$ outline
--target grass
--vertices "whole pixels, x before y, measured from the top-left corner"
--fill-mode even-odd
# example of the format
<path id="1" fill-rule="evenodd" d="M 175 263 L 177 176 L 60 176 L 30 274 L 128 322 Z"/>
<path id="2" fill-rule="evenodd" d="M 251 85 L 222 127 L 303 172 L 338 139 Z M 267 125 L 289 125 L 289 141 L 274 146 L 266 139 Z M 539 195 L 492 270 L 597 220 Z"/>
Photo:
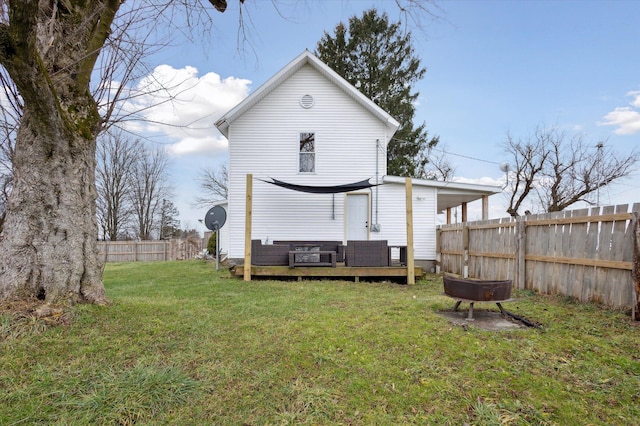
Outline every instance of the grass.
<path id="1" fill-rule="evenodd" d="M 396 424 L 559 425 L 640 424 L 640 327 L 624 313 L 566 299 L 519 292 L 517 301 L 508 304 L 507 309 L 543 324 L 541 328 L 494 332 L 453 325 L 437 313 L 452 308 L 453 302 L 442 296 L 441 278 L 433 275 L 413 286 L 384 283 L 358 283 L 339 281 L 240 281 L 204 262 L 179 262 L 108 264 L 103 278 L 112 306 L 75 306 L 63 325 L 51 326 L 30 318 L 0 314 L 0 425 L 186 424 L 247 425 L 389 425 Z"/>

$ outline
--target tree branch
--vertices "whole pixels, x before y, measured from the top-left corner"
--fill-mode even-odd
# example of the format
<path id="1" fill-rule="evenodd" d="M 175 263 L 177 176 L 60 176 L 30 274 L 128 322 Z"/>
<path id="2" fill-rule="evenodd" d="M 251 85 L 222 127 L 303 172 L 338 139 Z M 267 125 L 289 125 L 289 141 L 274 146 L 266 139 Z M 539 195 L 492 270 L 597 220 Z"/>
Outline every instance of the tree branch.
<path id="1" fill-rule="evenodd" d="M 107 0 L 103 6 L 96 23 L 86 50 L 89 54 L 84 58 L 79 66 L 79 73 L 77 83 L 79 89 L 82 90 L 89 85 L 90 79 L 97 59 L 101 50 L 104 45 L 106 40 L 110 33 L 110 29 L 116 13 L 122 4 L 122 0 Z"/>

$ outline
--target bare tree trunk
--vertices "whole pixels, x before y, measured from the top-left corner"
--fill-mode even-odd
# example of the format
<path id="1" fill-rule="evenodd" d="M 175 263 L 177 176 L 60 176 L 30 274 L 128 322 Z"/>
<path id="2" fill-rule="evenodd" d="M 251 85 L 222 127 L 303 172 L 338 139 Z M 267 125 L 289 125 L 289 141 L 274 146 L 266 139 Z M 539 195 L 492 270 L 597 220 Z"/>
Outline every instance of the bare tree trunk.
<path id="1" fill-rule="evenodd" d="M 108 34 L 110 24 L 120 4 L 120 0 L 107 0 L 91 2 L 55 3 L 25 0 L 7 3 L 9 24 L 0 23 L 0 62 L 9 73 L 24 101 L 24 109 L 16 139 L 13 160 L 14 182 L 8 202 L 0 249 L 0 301 L 40 299 L 48 305 L 73 302 L 107 303 L 97 251 L 97 238 L 95 172 L 95 137 L 100 128 L 101 121 L 96 104 L 89 91 L 89 83 L 95 61 Z"/>
<path id="2" fill-rule="evenodd" d="M 49 303 L 55 303 L 65 300 L 103 304 L 107 301 L 101 278 L 101 269 L 97 247 L 97 225 L 95 217 L 95 139 L 87 139 L 74 132 L 64 131 L 64 122 L 55 127 L 49 126 L 44 135 L 28 114 L 25 114 L 18 134 L 14 159 L 15 180 L 9 203 L 0 250 L 2 254 L 0 276 L 0 299 L 32 299 L 36 297 Z"/>

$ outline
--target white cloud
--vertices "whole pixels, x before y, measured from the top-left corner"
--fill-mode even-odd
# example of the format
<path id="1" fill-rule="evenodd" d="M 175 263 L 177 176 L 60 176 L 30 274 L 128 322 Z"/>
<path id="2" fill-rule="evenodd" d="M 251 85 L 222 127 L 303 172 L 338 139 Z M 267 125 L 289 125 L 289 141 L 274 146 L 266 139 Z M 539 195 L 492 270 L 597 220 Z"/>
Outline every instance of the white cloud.
<path id="1" fill-rule="evenodd" d="M 460 183 L 473 184 L 493 186 L 500 186 L 504 185 L 505 179 L 504 181 L 504 176 L 500 178 L 485 177 L 475 178 L 457 177 L 457 176 L 452 179 L 453 183 L 454 182 Z"/>
<path id="2" fill-rule="evenodd" d="M 225 138 L 212 135 L 208 138 L 204 137 L 200 138 L 187 137 L 183 138 L 178 142 L 170 145 L 167 149 L 169 153 L 177 156 L 193 154 L 219 154 L 227 148 L 227 142 Z"/>
<path id="3" fill-rule="evenodd" d="M 630 135 L 640 132 L 640 111 L 636 110 L 640 107 L 640 91 L 631 91 L 626 94 L 633 99 L 630 103 L 631 107 L 618 107 L 604 116 L 603 121 L 598 123 L 598 125 L 605 126 L 615 126 L 616 128 L 614 132 L 620 135 Z"/>
<path id="4" fill-rule="evenodd" d="M 617 127 L 614 133 L 622 135 L 628 135 L 640 132 L 640 112 L 636 111 L 629 107 L 618 107 L 603 117 L 603 122 L 598 123 L 601 125 L 610 126 L 615 126 Z"/>
<path id="5" fill-rule="evenodd" d="M 632 106 L 640 108 L 640 91 L 632 91 L 627 94 L 627 96 L 633 97 L 633 99 L 630 103 Z"/>
<path id="6" fill-rule="evenodd" d="M 215 128 L 214 123 L 225 113 L 249 95 L 250 80 L 231 77 L 223 79 L 217 74 L 212 72 L 199 76 L 197 68 L 189 66 L 179 69 L 166 65 L 160 65 L 149 75 L 141 80 L 137 86 L 130 90 L 130 100 L 123 105 L 123 110 L 131 112 L 139 121 L 130 123 L 128 127 L 138 133 L 149 133 L 166 136 L 172 142 L 167 151 L 175 155 L 197 154 L 217 152 L 226 149 L 226 140 Z"/>

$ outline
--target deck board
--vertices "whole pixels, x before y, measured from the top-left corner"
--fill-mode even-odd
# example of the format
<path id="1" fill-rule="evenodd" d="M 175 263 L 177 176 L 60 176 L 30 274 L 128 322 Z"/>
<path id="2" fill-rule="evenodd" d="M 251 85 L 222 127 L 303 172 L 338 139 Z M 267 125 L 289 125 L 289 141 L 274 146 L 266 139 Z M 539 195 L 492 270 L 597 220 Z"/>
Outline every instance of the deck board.
<path id="1" fill-rule="evenodd" d="M 395 277 L 400 278 L 407 277 L 407 266 L 376 267 L 350 267 L 346 266 L 330 267 L 297 267 L 291 268 L 287 266 L 251 266 L 251 277 L 290 277 L 343 278 Z M 422 267 L 414 267 L 415 278 L 423 278 L 424 272 Z M 241 267 L 237 267 L 234 272 L 236 276 L 243 276 L 245 270 Z"/>

